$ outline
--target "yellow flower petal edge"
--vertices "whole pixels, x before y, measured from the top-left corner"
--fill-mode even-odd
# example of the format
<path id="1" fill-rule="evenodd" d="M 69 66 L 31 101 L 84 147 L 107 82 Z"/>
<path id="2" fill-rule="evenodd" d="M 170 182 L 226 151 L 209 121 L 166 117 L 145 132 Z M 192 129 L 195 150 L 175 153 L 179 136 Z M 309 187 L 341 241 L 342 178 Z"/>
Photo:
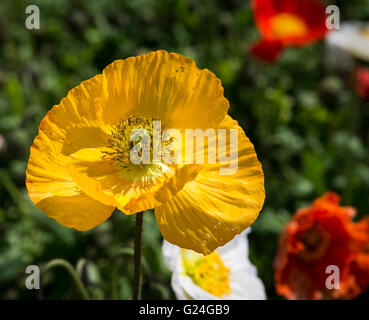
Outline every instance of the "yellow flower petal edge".
<path id="1" fill-rule="evenodd" d="M 115 208 L 114 207 L 106 206 L 82 193 L 79 195 L 67 197 L 56 196 L 43 199 L 37 205 L 38 208 L 48 214 L 49 217 L 54 219 L 62 225 L 82 231 L 88 230 L 102 223 L 110 217 Z"/>
<path id="2" fill-rule="evenodd" d="M 55 151 L 56 145 L 41 131 L 39 135 L 35 140 L 31 148 L 31 153 L 28 165 L 26 185 L 28 190 L 28 194 L 37 207 L 59 223 L 65 226 L 79 230 L 88 230 L 100 224 L 110 217 L 115 208 L 112 206 L 107 206 L 87 196 L 74 182 L 65 170 L 66 166 L 66 157 L 59 156 Z"/>
<path id="3" fill-rule="evenodd" d="M 264 185 L 264 177 L 261 165 L 258 160 L 253 146 L 242 130 L 234 120 L 227 116 L 220 127 L 238 129 L 239 144 L 238 169 L 234 175 L 220 175 L 219 170 L 220 165 L 205 166 L 193 181 L 187 183 L 183 189 L 167 201 L 155 209 L 156 220 L 163 236 L 167 241 L 184 248 L 208 255 L 218 247 L 224 245 L 248 227 L 254 222 L 263 206 L 265 196 Z"/>

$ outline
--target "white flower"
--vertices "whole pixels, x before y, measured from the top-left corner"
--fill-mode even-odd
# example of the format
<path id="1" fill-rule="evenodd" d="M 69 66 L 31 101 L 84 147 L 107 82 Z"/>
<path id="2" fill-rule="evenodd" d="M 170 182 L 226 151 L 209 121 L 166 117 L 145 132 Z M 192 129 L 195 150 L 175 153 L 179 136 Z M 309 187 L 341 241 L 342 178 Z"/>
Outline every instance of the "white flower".
<path id="1" fill-rule="evenodd" d="M 258 277 L 256 267 L 248 260 L 248 246 L 247 237 L 248 229 L 224 246 L 216 249 L 214 252 L 207 256 L 173 245 L 166 241 L 163 244 L 163 253 L 165 262 L 167 266 L 172 272 L 172 279 L 171 284 L 177 298 L 181 300 L 189 300 L 191 299 L 198 300 L 231 299 L 246 300 L 262 300 L 266 299 L 266 295 L 264 286 L 262 282 Z"/>
<path id="2" fill-rule="evenodd" d="M 369 24 L 364 23 L 355 21 L 353 22 L 348 22 L 342 24 L 339 30 L 335 30 L 329 33 L 326 38 L 328 46 L 337 47 L 353 56 L 353 57 L 368 61 L 369 61 Z"/>

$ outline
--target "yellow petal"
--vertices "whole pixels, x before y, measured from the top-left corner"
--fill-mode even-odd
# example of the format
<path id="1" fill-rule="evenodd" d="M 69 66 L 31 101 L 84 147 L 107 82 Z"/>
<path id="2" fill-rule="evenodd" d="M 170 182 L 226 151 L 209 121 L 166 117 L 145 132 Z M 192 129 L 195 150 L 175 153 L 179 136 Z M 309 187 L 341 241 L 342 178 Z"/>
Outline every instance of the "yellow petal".
<path id="1" fill-rule="evenodd" d="M 109 218 L 114 210 L 114 207 L 106 206 L 84 194 L 67 197 L 55 196 L 46 198 L 37 203 L 37 207 L 44 212 L 51 218 L 55 219 L 59 223 L 67 227 L 76 229 L 81 231 L 88 230 L 102 223 Z"/>
<path id="2" fill-rule="evenodd" d="M 108 219 L 114 210 L 114 207 L 105 205 L 98 201 L 92 199 L 82 192 L 77 185 L 64 174 L 65 181 L 57 180 L 48 180 L 44 177 L 38 181 L 36 176 L 34 180 L 28 172 L 28 177 L 26 183 L 29 196 L 36 206 L 50 217 L 55 219 L 61 224 L 67 227 L 74 228 L 78 230 L 87 230 L 94 227 Z M 58 179 L 62 177 L 59 173 L 55 164 L 50 170 L 49 178 Z M 33 155 L 32 160 L 33 160 L 35 152 Z M 42 154 L 39 159 L 43 157 Z"/>
<path id="3" fill-rule="evenodd" d="M 190 249 L 203 254 L 209 254 L 218 247 L 224 245 L 253 223 L 261 210 L 265 198 L 264 183 L 264 177 L 261 165 L 258 160 L 253 146 L 237 123 L 228 116 L 220 127 L 238 129 L 238 143 L 239 147 L 238 162 L 238 171 L 231 175 L 221 175 L 219 170 L 223 165 L 219 164 L 204 166 L 202 171 L 197 175 L 196 179 L 186 184 L 184 188 L 176 195 L 155 209 L 156 219 L 164 238 L 168 241 L 183 248 Z"/>
<path id="4" fill-rule="evenodd" d="M 47 117 L 41 124 L 39 133 L 30 149 L 30 156 L 28 164 L 26 184 L 29 196 L 36 206 L 44 212 L 50 217 L 55 219 L 62 225 L 80 230 L 87 230 L 103 222 L 110 216 L 115 207 L 104 205 L 98 201 L 94 200 L 86 195 L 81 190 L 72 179 L 67 170 L 68 157 L 62 153 L 63 143 L 59 138 L 61 133 Z"/>
<path id="5" fill-rule="evenodd" d="M 125 60 L 117 60 L 103 70 L 104 90 L 106 97 L 105 107 L 101 109 L 101 121 L 111 125 L 116 125 L 119 120 L 124 119 L 131 115 L 136 115 L 148 118 L 157 116 L 169 128 L 216 128 L 226 115 L 229 105 L 228 101 L 224 97 L 220 80 L 212 73 L 206 69 L 201 70 L 197 68 L 193 60 L 175 53 L 171 53 L 161 50 L 136 57 L 132 57 Z M 198 116 L 201 109 L 201 117 Z"/>
<path id="6" fill-rule="evenodd" d="M 103 159 L 105 148 L 99 148 L 97 149 L 83 149 L 71 155 L 72 160 L 69 164 L 68 169 L 70 174 L 73 179 L 82 189 L 86 194 L 93 198 L 99 199 L 104 204 L 118 207 L 122 211 L 127 214 L 131 214 L 152 208 L 165 201 L 181 189 L 185 183 L 195 178 L 198 171 L 198 166 L 163 166 L 160 174 L 151 182 L 139 179 L 142 177 L 132 177 L 128 175 L 123 175 L 119 168 L 111 161 Z"/>

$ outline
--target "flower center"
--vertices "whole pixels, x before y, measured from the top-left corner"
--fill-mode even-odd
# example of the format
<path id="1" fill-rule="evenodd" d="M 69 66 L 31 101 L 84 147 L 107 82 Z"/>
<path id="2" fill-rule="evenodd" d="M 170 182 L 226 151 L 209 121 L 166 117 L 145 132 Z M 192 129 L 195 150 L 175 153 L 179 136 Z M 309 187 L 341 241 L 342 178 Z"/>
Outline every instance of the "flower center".
<path id="1" fill-rule="evenodd" d="M 369 40 L 369 29 L 362 29 L 360 32 L 361 36 L 367 40 Z"/>
<path id="2" fill-rule="evenodd" d="M 108 151 L 103 151 L 102 159 L 108 159 L 114 162 L 120 168 L 122 177 L 127 180 L 146 185 L 149 185 L 164 176 L 171 173 L 171 168 L 161 161 L 162 150 L 174 140 L 167 137 L 164 140 L 162 133 L 164 130 L 160 120 L 156 118 L 150 118 L 131 116 L 128 119 L 120 121 L 112 130 L 108 139 L 108 147 L 112 150 Z"/>
<path id="3" fill-rule="evenodd" d="M 325 253 L 329 245 L 329 238 L 327 234 L 320 228 L 317 227 L 310 229 L 301 235 L 300 240 L 303 245 L 304 245 L 304 249 L 300 252 L 300 256 L 304 259 L 308 261 L 315 260 L 321 258 Z"/>
<path id="4" fill-rule="evenodd" d="M 110 152 L 104 152 L 104 156 L 109 156 L 116 164 L 122 168 L 128 168 L 138 164 L 140 167 L 147 166 L 159 165 L 161 158 L 161 151 L 173 140 L 162 140 L 162 126 L 160 120 L 156 118 L 150 118 L 131 116 L 127 120 L 122 120 L 115 126 L 110 134 L 108 141 L 108 147 L 114 151 Z"/>
<path id="5" fill-rule="evenodd" d="M 185 274 L 191 278 L 193 282 L 204 290 L 218 297 L 230 294 L 230 279 L 229 277 L 230 271 L 228 267 L 224 265 L 218 253 L 214 252 L 207 256 L 202 255 L 197 253 L 182 249 L 183 266 L 185 271 Z"/>
<path id="6" fill-rule="evenodd" d="M 308 29 L 305 22 L 301 18 L 296 15 L 289 13 L 282 13 L 272 17 L 270 23 L 273 33 L 276 38 L 295 37 L 303 37 L 308 33 Z"/>

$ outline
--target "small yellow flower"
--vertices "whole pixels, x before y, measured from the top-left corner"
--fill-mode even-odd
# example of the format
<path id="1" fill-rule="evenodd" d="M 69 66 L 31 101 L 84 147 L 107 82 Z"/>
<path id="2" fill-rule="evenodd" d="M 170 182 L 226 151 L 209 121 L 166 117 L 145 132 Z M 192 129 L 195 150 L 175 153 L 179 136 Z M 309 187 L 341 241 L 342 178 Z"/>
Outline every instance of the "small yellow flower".
<path id="1" fill-rule="evenodd" d="M 192 279 L 193 283 L 202 288 L 207 292 L 219 297 L 230 294 L 230 285 L 229 276 L 230 270 L 223 262 L 219 254 L 214 251 L 209 255 L 206 256 L 200 255 L 190 250 L 182 249 L 181 254 L 183 264 L 184 274 Z"/>
<path id="2" fill-rule="evenodd" d="M 265 289 L 263 283 L 257 274 L 256 267 L 248 260 L 248 245 L 247 234 L 251 229 L 247 229 L 224 246 L 218 248 L 210 254 L 206 256 L 202 255 L 190 250 L 182 249 L 165 241 L 163 243 L 162 250 L 165 263 L 172 273 L 171 284 L 177 298 L 181 300 L 216 300 L 221 299 L 244 300 L 262 300 L 266 299 Z"/>
<path id="3" fill-rule="evenodd" d="M 59 105 L 54 106 L 40 123 L 38 135 L 31 147 L 26 183 L 29 195 L 36 206 L 63 225 L 80 230 L 87 230 L 100 224 L 109 218 L 116 207 L 126 214 L 132 214 L 155 207 L 156 220 L 165 240 L 182 247 L 209 255 L 217 247 L 226 243 L 253 223 L 262 207 L 264 199 L 264 176 L 253 146 L 237 123 L 227 115 L 229 104 L 224 96 L 220 80 L 210 71 L 198 69 L 192 60 L 178 54 L 158 51 L 124 60 L 117 60 L 105 68 L 103 72 L 73 88 Z M 231 174 L 225 175 L 219 170 L 230 165 L 219 161 L 213 164 L 194 164 L 180 161 L 170 164 L 160 161 L 137 165 L 131 162 L 131 150 L 139 144 L 131 141 L 133 130 L 145 129 L 153 136 L 153 124 L 160 119 L 163 133 L 165 129 L 177 129 L 184 137 L 186 129 L 233 129 L 238 131 L 238 157 L 230 160 L 237 164 L 237 170 Z M 158 148 L 162 153 L 166 146 L 177 141 L 172 136 L 168 141 L 161 136 L 165 142 Z M 151 155 L 156 146 L 151 146 L 148 151 Z M 227 139 L 227 151 L 230 147 L 230 139 Z"/>

